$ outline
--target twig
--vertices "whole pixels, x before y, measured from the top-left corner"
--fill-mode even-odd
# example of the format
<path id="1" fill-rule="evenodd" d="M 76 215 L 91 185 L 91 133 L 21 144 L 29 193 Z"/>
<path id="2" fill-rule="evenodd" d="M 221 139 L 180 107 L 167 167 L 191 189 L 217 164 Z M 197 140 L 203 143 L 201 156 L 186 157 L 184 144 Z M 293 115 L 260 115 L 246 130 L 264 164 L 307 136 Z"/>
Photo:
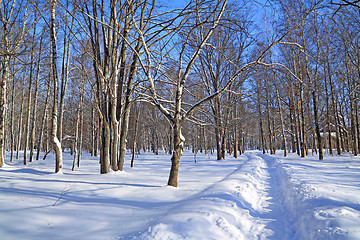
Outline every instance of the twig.
<path id="1" fill-rule="evenodd" d="M 55 206 L 62 198 L 66 193 L 70 191 L 70 189 L 65 189 L 61 194 L 60 196 L 52 206 Z"/>

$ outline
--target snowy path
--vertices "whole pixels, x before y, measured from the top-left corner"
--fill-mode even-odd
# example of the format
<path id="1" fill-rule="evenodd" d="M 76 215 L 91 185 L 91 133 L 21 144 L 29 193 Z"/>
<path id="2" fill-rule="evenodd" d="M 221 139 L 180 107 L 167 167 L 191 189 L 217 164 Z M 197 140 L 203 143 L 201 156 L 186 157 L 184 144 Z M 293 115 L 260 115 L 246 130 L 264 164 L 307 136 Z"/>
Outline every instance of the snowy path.
<path id="1" fill-rule="evenodd" d="M 353 199 L 355 192 L 359 191 L 359 183 L 360 165 L 356 162 L 349 171 L 349 167 L 342 168 L 343 160 L 341 157 L 333 158 L 329 161 L 320 161 L 313 157 L 313 159 L 283 159 L 258 153 L 249 153 L 251 159 L 256 158 L 263 162 L 263 168 L 266 172 L 268 177 L 267 184 L 269 187 L 267 192 L 270 204 L 267 208 L 271 211 L 261 215 L 260 218 L 268 218 L 270 221 L 266 227 L 267 229 L 271 229 L 273 233 L 268 239 L 280 240 L 281 239 L 313 239 L 320 240 L 343 239 L 360 239 L 360 206 L 358 201 L 359 197 Z M 330 191 L 328 189 L 321 193 L 318 189 L 327 188 L 334 184 L 338 185 L 337 190 Z M 338 191 L 337 196 L 342 201 L 334 201 L 330 193 Z M 297 176 L 300 165 L 305 174 Z M 338 169 L 334 169 L 330 172 L 330 176 L 324 173 L 334 166 Z M 345 192 L 340 190 L 344 186 L 352 186 L 352 189 L 347 188 Z M 339 176 L 336 183 L 332 176 Z M 347 177 L 348 183 L 343 179 Z M 358 204 L 348 203 L 352 201 Z M 313 167 L 319 164 L 318 168 Z"/>
<path id="2" fill-rule="evenodd" d="M 340 228 L 336 218 L 323 218 L 318 216 L 324 207 L 312 192 L 311 188 L 289 175 L 282 164 L 274 157 L 256 152 L 245 153 L 246 160 L 233 172 L 220 181 L 215 183 L 203 191 L 179 204 L 165 216 L 161 216 L 157 223 L 149 228 L 147 232 L 135 236 L 134 238 L 149 239 L 264 239 L 283 240 L 294 239 L 298 240 L 309 239 L 320 240 L 343 239 L 359 239 L 355 232 L 350 236 Z M 359 215 L 355 215 L 355 221 L 360 220 Z"/>
<path id="3" fill-rule="evenodd" d="M 145 233 L 136 236 L 133 238 L 154 239 L 270 239 L 278 240 L 283 239 L 333 239 L 327 235 L 322 235 L 318 230 L 324 227 L 321 221 L 316 220 L 303 202 L 301 193 L 297 192 L 284 170 L 277 165 L 274 158 L 255 152 L 245 153 L 246 159 L 237 169 L 220 181 L 215 183 L 203 191 L 179 204 L 165 216 L 161 216 L 160 220 Z"/>
<path id="4" fill-rule="evenodd" d="M 321 232 L 325 227 L 325 222 L 317 220 L 314 215 L 311 207 L 304 202 L 305 194 L 303 187 L 296 187 L 287 173 L 280 165 L 274 157 L 257 153 L 252 158 L 258 158 L 264 162 L 263 165 L 268 177 L 267 180 L 269 201 L 270 203 L 268 208 L 270 211 L 266 214 L 261 215 L 262 218 L 267 218 L 271 221 L 267 224 L 267 228 L 272 230 L 273 234 L 267 238 L 269 239 L 279 240 L 282 239 L 334 239 L 334 235 Z"/>

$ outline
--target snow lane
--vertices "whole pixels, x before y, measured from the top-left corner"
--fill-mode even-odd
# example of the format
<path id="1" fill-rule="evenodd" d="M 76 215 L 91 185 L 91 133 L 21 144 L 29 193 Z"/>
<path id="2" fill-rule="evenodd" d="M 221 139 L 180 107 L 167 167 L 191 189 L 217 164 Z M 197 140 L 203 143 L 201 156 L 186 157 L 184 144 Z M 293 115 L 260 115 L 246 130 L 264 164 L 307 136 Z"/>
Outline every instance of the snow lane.
<path id="1" fill-rule="evenodd" d="M 314 164 L 310 163 L 306 168 L 306 174 L 302 175 L 303 178 L 299 178 L 293 175 L 298 172 L 292 168 L 292 164 L 297 165 L 298 158 L 288 163 L 288 165 L 283 164 L 282 161 L 287 161 L 280 157 L 275 157 L 256 153 L 257 157 L 262 158 L 267 166 L 267 171 L 269 175 L 269 182 L 270 188 L 268 192 L 271 203 L 269 209 L 271 210 L 269 214 L 265 214 L 261 217 L 272 219 L 267 226 L 274 234 L 268 238 L 273 240 L 284 239 L 313 239 L 320 240 L 343 239 L 360 239 L 360 235 L 352 234 L 348 235 L 348 231 L 341 228 L 337 218 L 330 213 L 335 211 L 323 211 L 328 208 L 329 200 L 325 201 L 326 195 L 319 198 L 314 191 L 318 186 L 310 184 L 309 180 L 313 177 L 323 179 L 320 172 L 321 168 L 314 170 Z M 358 212 L 355 208 L 343 214 L 352 214 L 357 216 L 353 217 L 360 220 Z M 336 173 L 332 172 L 334 174 L 347 175 L 348 173 L 340 172 Z M 329 216 L 326 216 L 326 212 L 328 212 Z M 305 162 L 307 160 L 299 160 Z M 353 232 L 357 232 L 356 228 Z"/>
<path id="2" fill-rule="evenodd" d="M 330 212 L 320 211 L 313 198 L 310 187 L 292 176 L 278 158 L 251 151 L 243 155 L 246 159 L 235 170 L 225 177 L 202 191 L 173 205 L 168 214 L 159 216 L 147 230 L 131 236 L 134 239 L 246 239 L 294 240 L 313 239 L 320 240 L 347 239 L 343 232 L 339 230 L 339 225 L 336 219 L 323 219 L 324 214 L 328 214 L 332 216 Z M 346 214 L 352 212 L 343 210 Z"/>
<path id="3" fill-rule="evenodd" d="M 301 226 L 303 224 L 298 222 L 299 218 L 298 213 L 303 214 L 306 212 L 306 207 L 302 206 L 301 195 L 296 192 L 293 185 L 289 181 L 289 176 L 281 169 L 274 158 L 267 155 L 263 155 L 260 153 L 250 153 L 256 158 L 260 158 L 263 162 L 263 166 L 268 175 L 268 183 L 269 189 L 267 193 L 269 197 L 269 212 L 261 216 L 262 218 L 266 218 L 270 220 L 267 228 L 271 229 L 273 233 L 269 238 L 270 239 L 278 240 L 283 239 L 316 239 L 308 230 L 302 233 Z"/>
<path id="4" fill-rule="evenodd" d="M 282 167 L 291 177 L 291 181 L 298 184 L 303 190 L 303 200 L 307 205 L 309 210 L 314 218 L 322 222 L 323 226 L 319 229 L 319 233 L 326 239 L 360 239 L 360 176 L 360 158 L 345 154 L 340 156 L 332 156 L 326 155 L 325 159 L 320 161 L 314 156 L 309 156 L 304 159 L 299 158 L 295 155 L 290 155 L 287 159 L 279 158 Z"/>

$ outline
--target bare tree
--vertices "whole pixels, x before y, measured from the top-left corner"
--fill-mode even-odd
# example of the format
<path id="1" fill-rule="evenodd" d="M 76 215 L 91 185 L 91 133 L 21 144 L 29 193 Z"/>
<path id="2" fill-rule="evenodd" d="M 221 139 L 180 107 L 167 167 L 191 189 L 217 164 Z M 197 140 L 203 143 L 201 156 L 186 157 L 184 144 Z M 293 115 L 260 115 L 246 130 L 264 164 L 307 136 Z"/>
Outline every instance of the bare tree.
<path id="1" fill-rule="evenodd" d="M 11 59 L 16 55 L 24 39 L 39 17 L 34 18 L 32 24 L 27 24 L 33 12 L 32 2 L 29 0 L 23 0 L 18 2 L 14 0 L 2 0 L 0 3 L 1 6 L 0 11 L 0 28 L 2 32 L 1 37 L 0 55 L 1 59 L 1 72 L 2 70 L 0 85 L 0 167 L 4 166 L 4 146 L 5 120 L 6 98 L 6 85 L 9 80 L 10 64 Z"/>
<path id="2" fill-rule="evenodd" d="M 30 147 L 30 154 L 29 161 L 31 162 L 33 159 L 34 150 L 35 132 L 36 127 L 35 123 L 37 118 L 36 118 L 38 98 L 38 93 L 40 74 L 40 67 L 42 50 L 43 42 L 43 36 L 45 32 L 46 31 L 43 31 L 40 38 L 39 49 L 38 56 L 38 60 L 36 70 L 36 75 L 35 84 L 34 95 L 33 106 L 31 126 L 30 128 L 31 130 L 29 138 L 30 138 L 29 149 Z"/>
<path id="3" fill-rule="evenodd" d="M 57 51 L 56 40 L 55 17 L 56 13 L 55 8 L 58 0 L 51 0 L 51 16 L 50 27 L 51 47 L 52 51 L 51 52 L 51 77 L 53 81 L 53 89 L 54 87 L 53 96 L 52 119 L 51 139 L 55 153 L 56 158 L 55 173 L 61 171 L 63 166 L 62 153 L 62 148 L 60 140 L 58 138 L 57 131 L 58 125 L 57 127 L 58 121 L 58 84 L 57 61 Z"/>
<path id="4" fill-rule="evenodd" d="M 281 44 L 284 38 L 291 32 L 302 24 L 305 20 L 308 14 L 280 37 L 269 45 L 262 51 L 257 56 L 254 61 L 249 62 L 240 67 L 238 67 L 234 74 L 232 74 L 222 88 L 212 94 L 207 96 L 196 103 L 190 105 L 186 111 L 183 107 L 183 104 L 185 87 L 188 77 L 195 62 L 198 58 L 200 53 L 219 23 L 226 7 L 227 1 L 218 1 L 217 3 L 211 12 L 211 15 L 213 20 L 205 33 L 198 36 L 201 40 L 196 47 L 194 52 L 190 55 L 186 64 L 184 62 L 184 54 L 190 38 L 194 37 L 194 30 L 190 30 L 184 34 L 184 39 L 179 53 L 178 68 L 178 74 L 175 80 L 168 79 L 174 82 L 174 98 L 172 101 L 159 98 L 155 88 L 155 81 L 150 70 L 149 65 L 152 66 L 152 56 L 148 47 L 144 39 L 144 35 L 136 25 L 134 25 L 141 35 L 143 45 L 146 55 L 146 60 L 147 64 L 141 61 L 141 66 L 149 82 L 150 87 L 149 91 L 152 104 L 156 106 L 165 117 L 171 122 L 172 126 L 174 145 L 172 160 L 172 164 L 169 178 L 168 185 L 176 187 L 178 183 L 178 172 L 180 159 L 182 155 L 185 139 L 181 131 L 185 121 L 191 117 L 195 110 L 204 104 L 214 99 L 226 91 L 239 76 L 247 70 L 257 65 L 272 65 L 261 62 L 267 52 L 276 45 Z M 168 108 L 162 103 L 172 103 L 170 106 L 174 108 Z M 309 12 L 315 8 L 316 5 L 310 8 Z M 197 23 L 198 27 L 202 23 Z M 158 67 L 153 66 L 156 70 Z"/>

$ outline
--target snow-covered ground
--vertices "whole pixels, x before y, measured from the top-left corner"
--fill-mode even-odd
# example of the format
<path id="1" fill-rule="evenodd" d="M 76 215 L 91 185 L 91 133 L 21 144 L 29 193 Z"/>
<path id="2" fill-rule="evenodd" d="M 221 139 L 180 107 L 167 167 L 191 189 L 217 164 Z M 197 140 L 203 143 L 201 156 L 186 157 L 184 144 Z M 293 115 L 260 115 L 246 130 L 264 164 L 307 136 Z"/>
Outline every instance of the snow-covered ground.
<path id="1" fill-rule="evenodd" d="M 163 153 L 157 156 L 149 153 L 142 154 L 137 157 L 134 168 L 126 167 L 125 172 L 114 172 L 104 175 L 99 174 L 98 159 L 84 154 L 80 169 L 71 172 L 72 158 L 68 153 L 64 153 L 64 169 L 62 174 L 54 174 L 54 160 L 50 157 L 46 161 L 40 160 L 23 167 L 21 159 L 0 168 L 0 239 L 4 240 L 17 239 L 87 239 L 266 239 L 360 239 L 360 158 L 347 155 L 339 156 L 325 156 L 325 160 L 319 161 L 315 156 L 302 159 L 293 154 L 286 158 L 281 157 L 281 152 L 274 156 L 264 155 L 256 151 L 250 151 L 236 159 L 228 156 L 226 160 L 216 161 L 214 155 L 197 154 L 195 163 L 193 154 L 186 151 L 180 164 L 179 188 L 166 187 L 170 164 L 170 156 Z"/>

